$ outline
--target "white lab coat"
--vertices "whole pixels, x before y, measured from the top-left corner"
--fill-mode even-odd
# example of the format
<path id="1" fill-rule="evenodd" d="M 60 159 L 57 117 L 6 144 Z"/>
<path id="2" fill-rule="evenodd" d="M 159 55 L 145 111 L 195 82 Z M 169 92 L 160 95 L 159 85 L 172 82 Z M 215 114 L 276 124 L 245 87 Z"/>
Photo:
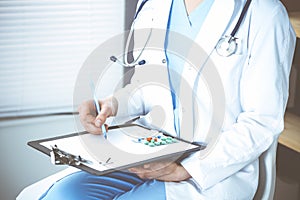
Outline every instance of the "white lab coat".
<path id="1" fill-rule="evenodd" d="M 181 164 L 193 177 L 188 181 L 166 183 L 166 194 L 168 199 L 252 199 L 257 189 L 258 181 L 258 158 L 277 138 L 283 129 L 284 125 L 283 119 L 288 96 L 289 75 L 295 43 L 295 35 L 290 23 L 285 9 L 278 0 L 253 0 L 243 22 L 236 35 L 240 40 L 237 52 L 229 57 L 221 57 L 214 50 L 211 57 L 221 78 L 225 93 L 225 119 L 217 142 L 210 154 L 200 159 L 198 152 L 183 160 Z M 168 90 L 149 85 L 138 89 L 134 85 L 140 83 L 145 76 L 140 76 L 138 69 L 130 85 L 115 94 L 119 104 L 117 116 L 126 114 L 135 115 L 147 114 L 155 106 L 162 106 L 167 116 L 163 126 L 166 131 L 174 133 L 171 96 Z M 237 21 L 244 4 L 246 0 L 215 0 L 207 17 L 195 40 L 207 53 L 211 52 L 221 37 L 231 32 Z M 166 29 L 170 7 L 172 0 L 149 0 L 140 13 L 135 23 L 135 28 L 155 28 Z M 157 64 L 164 68 L 166 64 L 160 61 L 166 58 L 164 52 L 155 50 L 145 50 L 140 59 L 145 59 L 148 64 Z M 202 125 L 198 128 L 194 139 L 199 140 L 204 137 L 199 134 L 208 130 L 207 119 L 211 117 L 211 110 L 199 107 L 198 118 Z M 205 80 L 200 77 L 198 92 L 202 93 L 203 105 L 212 106 L 209 102 L 209 92 L 204 92 Z M 182 76 L 191 84 L 195 78 L 195 72 L 192 67 L 186 66 Z M 161 40 L 162 49 L 164 36 L 157 36 L 156 40 Z M 182 110 L 191 109 L 190 105 L 182 105 Z M 147 65 L 143 65 L 138 68 L 147 67 Z M 146 77 L 151 79 L 151 74 Z M 136 89 L 132 94 L 132 88 Z"/>

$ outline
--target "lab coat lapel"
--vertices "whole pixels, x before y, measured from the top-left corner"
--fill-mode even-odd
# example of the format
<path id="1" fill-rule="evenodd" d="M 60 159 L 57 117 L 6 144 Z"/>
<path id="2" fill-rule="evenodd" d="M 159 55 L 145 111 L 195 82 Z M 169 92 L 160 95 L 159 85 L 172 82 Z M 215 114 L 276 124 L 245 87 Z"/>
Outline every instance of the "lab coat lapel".
<path id="1" fill-rule="evenodd" d="M 155 13 L 154 11 L 155 16 L 153 16 L 154 20 L 154 27 L 151 28 L 156 28 L 160 29 L 165 30 L 167 29 L 168 19 L 169 19 L 169 15 L 172 3 L 173 0 L 154 0 L 154 2 L 152 3 L 156 4 L 152 6 L 155 7 L 157 9 Z"/>
<path id="2" fill-rule="evenodd" d="M 234 7 L 234 0 L 215 0 L 214 4 L 212 5 L 211 9 L 206 18 L 195 40 L 195 41 L 205 52 L 201 52 L 201 50 L 195 46 L 191 50 L 188 55 L 187 60 L 191 62 L 201 70 L 210 70 L 202 73 L 204 74 L 211 73 L 211 69 L 206 68 L 211 65 L 205 61 L 207 57 L 212 51 L 215 47 L 217 43 L 224 33 L 231 19 L 233 13 Z M 193 133 L 197 125 L 192 123 L 199 120 L 197 115 L 192 114 L 197 113 L 198 107 L 193 101 L 193 99 L 187 99 L 182 108 L 183 112 L 182 113 L 181 133 Z M 192 92 L 196 89 L 192 82 L 192 90 L 190 91 L 186 90 L 181 84 L 180 96 L 181 94 L 181 101 L 186 96 L 193 96 Z M 191 80 L 198 82 L 196 77 L 193 77 L 193 78 L 191 74 L 186 76 Z M 187 139 L 189 136 L 184 134 L 183 138 Z M 188 120 L 193 116 L 194 120 Z M 200 55 L 205 53 L 208 55 Z M 186 70 L 190 67 L 185 67 Z M 203 68 L 201 66 L 207 66 Z M 188 63 L 185 64 L 189 65 Z M 185 72 L 182 73 L 185 74 Z"/>
<path id="3" fill-rule="evenodd" d="M 224 33 L 229 23 L 233 13 L 234 9 L 234 0 L 215 0 L 214 4 L 212 5 L 211 9 L 206 18 L 203 24 L 201 29 L 196 38 L 196 42 L 209 54 L 214 47 L 215 47 L 217 43 Z"/>

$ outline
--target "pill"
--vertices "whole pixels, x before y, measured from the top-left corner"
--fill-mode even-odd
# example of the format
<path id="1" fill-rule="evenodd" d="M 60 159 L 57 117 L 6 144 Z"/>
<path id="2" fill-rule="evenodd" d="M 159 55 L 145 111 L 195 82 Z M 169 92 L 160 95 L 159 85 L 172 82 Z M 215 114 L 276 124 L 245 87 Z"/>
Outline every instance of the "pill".
<path id="1" fill-rule="evenodd" d="M 156 145 L 153 143 L 149 143 L 150 148 L 151 147 L 154 147 Z"/>
<path id="2" fill-rule="evenodd" d="M 165 141 L 167 142 L 165 143 L 169 144 L 173 143 L 173 141 L 169 139 Z"/>

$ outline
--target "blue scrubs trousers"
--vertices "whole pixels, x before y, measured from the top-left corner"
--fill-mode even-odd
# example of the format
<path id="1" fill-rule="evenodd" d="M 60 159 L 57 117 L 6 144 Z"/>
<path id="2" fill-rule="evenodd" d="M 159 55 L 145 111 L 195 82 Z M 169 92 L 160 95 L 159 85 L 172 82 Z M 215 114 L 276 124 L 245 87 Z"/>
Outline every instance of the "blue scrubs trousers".
<path id="1" fill-rule="evenodd" d="M 100 176 L 93 175 L 83 171 L 81 171 L 69 175 L 63 178 L 50 187 L 47 192 L 40 197 L 40 200 L 106 200 L 110 199 L 121 200 L 154 200 L 166 200 L 165 189 L 165 183 L 160 181 L 154 180 L 145 180 L 138 177 L 134 174 L 125 172 L 114 172 L 106 175 Z"/>

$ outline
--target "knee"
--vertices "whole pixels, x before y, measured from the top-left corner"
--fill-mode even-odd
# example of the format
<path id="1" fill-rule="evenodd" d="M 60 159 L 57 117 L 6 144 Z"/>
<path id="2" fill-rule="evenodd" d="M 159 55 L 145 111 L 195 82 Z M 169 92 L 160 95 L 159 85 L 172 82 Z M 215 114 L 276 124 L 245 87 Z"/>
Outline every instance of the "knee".
<path id="1" fill-rule="evenodd" d="M 48 189 L 42 197 L 40 197 L 40 200 L 54 200 L 52 199 L 59 200 L 74 200 L 85 199 L 85 198 L 81 196 L 84 194 L 82 184 L 84 177 L 85 179 L 85 174 L 81 172 L 77 172 L 77 173 L 72 174 L 58 181 Z"/>

